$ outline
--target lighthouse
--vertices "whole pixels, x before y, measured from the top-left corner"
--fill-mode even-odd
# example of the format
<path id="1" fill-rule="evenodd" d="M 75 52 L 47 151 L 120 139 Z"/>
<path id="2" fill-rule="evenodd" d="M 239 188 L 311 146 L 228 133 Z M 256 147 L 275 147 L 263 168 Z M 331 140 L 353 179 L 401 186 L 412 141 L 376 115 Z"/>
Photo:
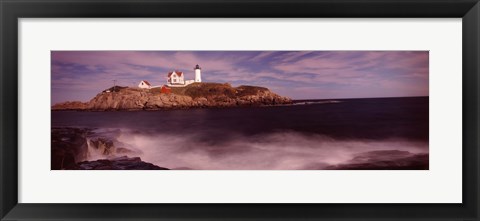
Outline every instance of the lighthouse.
<path id="1" fill-rule="evenodd" d="M 197 64 L 194 69 L 195 73 L 195 82 L 201 82 L 201 69 L 199 65 Z"/>

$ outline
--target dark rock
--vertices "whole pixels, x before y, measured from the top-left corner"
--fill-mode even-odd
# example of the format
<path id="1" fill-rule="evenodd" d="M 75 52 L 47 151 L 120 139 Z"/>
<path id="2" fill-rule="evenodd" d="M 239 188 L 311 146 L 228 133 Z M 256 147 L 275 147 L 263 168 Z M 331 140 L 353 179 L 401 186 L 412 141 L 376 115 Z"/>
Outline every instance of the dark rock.
<path id="1" fill-rule="evenodd" d="M 82 161 L 87 159 L 88 151 L 87 143 L 85 138 L 89 130 L 84 129 L 72 128 L 52 128 L 51 139 L 51 170 L 58 170 L 67 168 L 75 166 L 77 162 Z"/>
<path id="2" fill-rule="evenodd" d="M 102 159 L 94 161 L 86 161 L 80 162 L 76 165 L 68 169 L 85 170 L 169 170 L 166 168 L 160 167 L 153 164 L 142 161 L 140 157 L 134 157 L 130 158 L 126 156 L 116 158 L 108 159 Z"/>
<path id="3" fill-rule="evenodd" d="M 411 153 L 407 151 L 391 150 L 383 150 L 381 151 L 374 151 L 366 152 L 358 154 L 348 162 L 341 164 L 329 166 L 323 169 L 340 170 L 429 170 L 429 156 L 427 153 L 417 154 Z"/>
<path id="4" fill-rule="evenodd" d="M 105 158 L 113 158 L 120 155 L 138 156 L 142 151 L 136 151 L 126 148 L 124 144 L 115 140 L 115 135 L 116 131 L 112 131 L 101 133 L 94 133 L 92 129 L 76 128 L 52 128 L 51 139 L 52 143 L 51 150 L 51 170 L 74 169 L 80 169 L 78 163 L 92 159 Z M 117 149 L 116 145 L 120 145 Z"/>

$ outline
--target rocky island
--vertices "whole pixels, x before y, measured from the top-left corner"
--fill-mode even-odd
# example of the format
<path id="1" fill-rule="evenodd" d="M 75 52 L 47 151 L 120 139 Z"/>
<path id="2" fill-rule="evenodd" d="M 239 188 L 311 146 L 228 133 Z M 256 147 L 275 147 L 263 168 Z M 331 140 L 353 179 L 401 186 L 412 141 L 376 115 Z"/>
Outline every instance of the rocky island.
<path id="1" fill-rule="evenodd" d="M 98 94 L 88 102 L 81 102 L 77 101 L 60 103 L 52 106 L 52 110 L 76 110 L 101 111 L 124 110 L 150 110 L 173 109 L 200 108 L 230 107 L 253 106 L 266 106 L 288 104 L 293 103 L 290 98 L 281 96 L 272 92 L 268 88 L 253 86 L 245 86 L 233 87 L 227 83 L 205 83 L 197 82 L 184 87 L 163 87 L 147 89 L 116 86 L 105 90 Z"/>

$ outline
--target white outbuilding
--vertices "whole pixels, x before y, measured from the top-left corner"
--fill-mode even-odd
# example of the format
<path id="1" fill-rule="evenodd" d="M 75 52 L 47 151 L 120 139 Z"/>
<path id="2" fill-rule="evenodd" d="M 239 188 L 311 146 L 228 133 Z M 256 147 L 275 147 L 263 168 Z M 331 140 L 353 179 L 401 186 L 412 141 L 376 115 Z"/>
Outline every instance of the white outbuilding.
<path id="1" fill-rule="evenodd" d="M 146 80 L 142 80 L 139 84 L 138 87 L 141 88 L 145 89 L 149 89 L 151 88 L 151 84 L 147 81 Z"/>

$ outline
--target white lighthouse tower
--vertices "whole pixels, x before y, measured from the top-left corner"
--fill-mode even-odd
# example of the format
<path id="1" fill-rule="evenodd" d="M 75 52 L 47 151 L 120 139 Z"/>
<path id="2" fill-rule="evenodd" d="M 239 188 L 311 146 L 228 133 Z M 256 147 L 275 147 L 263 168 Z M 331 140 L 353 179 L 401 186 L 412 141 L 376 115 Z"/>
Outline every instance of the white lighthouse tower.
<path id="1" fill-rule="evenodd" d="M 195 68 L 194 67 L 195 75 L 195 82 L 202 82 L 201 79 L 201 69 L 199 65 L 197 64 Z"/>

